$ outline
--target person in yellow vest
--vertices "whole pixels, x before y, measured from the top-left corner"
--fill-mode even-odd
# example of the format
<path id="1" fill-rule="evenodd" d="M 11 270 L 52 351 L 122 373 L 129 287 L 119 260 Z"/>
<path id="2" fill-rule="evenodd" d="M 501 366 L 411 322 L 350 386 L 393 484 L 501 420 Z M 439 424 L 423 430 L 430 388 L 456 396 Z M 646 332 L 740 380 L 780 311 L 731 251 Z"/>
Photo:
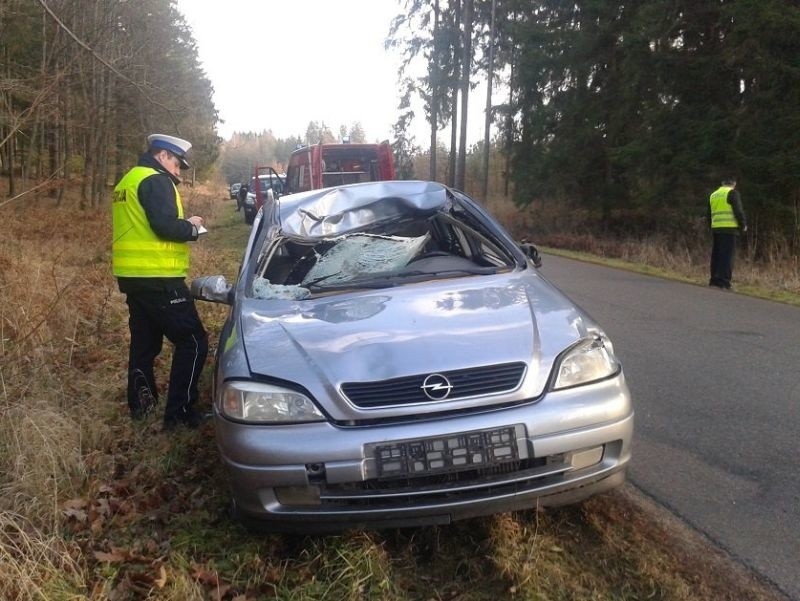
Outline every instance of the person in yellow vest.
<path id="1" fill-rule="evenodd" d="M 747 229 L 746 217 L 742 206 L 740 194 L 736 189 L 736 178 L 728 178 L 723 180 L 721 186 L 711 194 L 709 201 L 709 208 L 708 215 L 712 233 L 712 245 L 709 286 L 730 290 L 734 261 L 736 245 L 740 231 L 745 233 Z"/>
<path id="2" fill-rule="evenodd" d="M 161 351 L 164 336 L 175 346 L 163 418 L 165 431 L 179 426 L 198 427 L 204 417 L 196 408 L 198 397 L 198 381 L 208 353 L 207 335 L 185 282 L 189 264 L 189 242 L 197 240 L 202 231 L 203 219 L 198 216 L 185 217 L 177 185 L 181 182 L 180 170 L 190 168 L 185 155 L 192 145 L 184 139 L 162 134 L 154 134 L 147 137 L 148 149 L 114 188 L 112 257 L 113 273 L 117 278 L 120 291 L 125 294 L 129 312 L 130 338 L 127 399 L 132 419 L 142 419 L 158 402 L 158 392 L 154 376 L 154 361 Z"/>

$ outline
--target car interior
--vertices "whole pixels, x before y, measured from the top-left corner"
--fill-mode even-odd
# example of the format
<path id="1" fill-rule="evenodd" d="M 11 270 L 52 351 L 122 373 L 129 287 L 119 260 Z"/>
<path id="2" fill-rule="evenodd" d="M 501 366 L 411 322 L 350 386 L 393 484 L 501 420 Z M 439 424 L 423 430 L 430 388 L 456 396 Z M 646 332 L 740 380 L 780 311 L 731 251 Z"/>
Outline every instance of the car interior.
<path id="1" fill-rule="evenodd" d="M 323 155 L 322 180 L 323 187 L 365 182 L 380 180 L 377 153 L 373 150 L 369 150 L 353 148 L 338 148 L 326 151 Z"/>
<path id="2" fill-rule="evenodd" d="M 391 224 L 320 240 L 298 240 L 282 237 L 267 242 L 259 257 L 254 277 L 265 279 L 274 285 L 303 287 L 312 293 L 324 293 L 335 288 L 375 287 L 436 278 L 491 274 L 512 269 L 517 265 L 514 258 L 486 235 L 442 211 L 426 219 Z"/>

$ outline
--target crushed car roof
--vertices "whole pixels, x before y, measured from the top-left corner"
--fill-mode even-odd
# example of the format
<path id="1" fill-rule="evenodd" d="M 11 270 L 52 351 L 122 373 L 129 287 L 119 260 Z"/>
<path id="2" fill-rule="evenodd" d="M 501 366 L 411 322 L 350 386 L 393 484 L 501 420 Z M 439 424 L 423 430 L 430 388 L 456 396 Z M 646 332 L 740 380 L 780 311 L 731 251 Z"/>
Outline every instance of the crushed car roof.
<path id="1" fill-rule="evenodd" d="M 282 234 L 290 238 L 317 240 L 365 230 L 398 220 L 423 219 L 448 208 L 452 202 L 445 186 L 434 182 L 418 181 L 382 181 L 318 190 L 281 197 L 276 205 L 278 222 Z"/>

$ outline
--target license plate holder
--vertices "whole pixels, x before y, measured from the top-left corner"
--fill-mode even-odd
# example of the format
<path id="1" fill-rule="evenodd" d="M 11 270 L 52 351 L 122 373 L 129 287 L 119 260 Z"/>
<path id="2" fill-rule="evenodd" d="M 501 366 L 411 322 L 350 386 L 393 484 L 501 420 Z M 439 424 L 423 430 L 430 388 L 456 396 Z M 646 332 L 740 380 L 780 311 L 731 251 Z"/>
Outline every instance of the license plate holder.
<path id="1" fill-rule="evenodd" d="M 453 435 L 396 441 L 371 445 L 379 479 L 408 478 L 475 469 L 484 469 L 505 463 L 516 461 L 527 456 L 527 451 L 521 451 L 518 441 L 520 425 L 503 427 L 459 433 Z"/>

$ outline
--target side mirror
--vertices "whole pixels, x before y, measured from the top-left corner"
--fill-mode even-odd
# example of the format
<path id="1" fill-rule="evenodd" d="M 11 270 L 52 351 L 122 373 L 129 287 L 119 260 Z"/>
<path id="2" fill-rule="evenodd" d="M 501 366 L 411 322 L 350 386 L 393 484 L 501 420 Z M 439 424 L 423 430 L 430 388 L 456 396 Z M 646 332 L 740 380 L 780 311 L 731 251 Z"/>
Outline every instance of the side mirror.
<path id="1" fill-rule="evenodd" d="M 528 259 L 530 259 L 534 266 L 534 267 L 539 268 L 542 264 L 542 260 L 538 250 L 532 243 L 527 242 L 519 243 L 519 247 Z"/>
<path id="2" fill-rule="evenodd" d="M 191 281 L 190 291 L 193 298 L 206 301 L 231 305 L 233 304 L 233 290 L 231 286 L 222 275 L 197 277 Z"/>

